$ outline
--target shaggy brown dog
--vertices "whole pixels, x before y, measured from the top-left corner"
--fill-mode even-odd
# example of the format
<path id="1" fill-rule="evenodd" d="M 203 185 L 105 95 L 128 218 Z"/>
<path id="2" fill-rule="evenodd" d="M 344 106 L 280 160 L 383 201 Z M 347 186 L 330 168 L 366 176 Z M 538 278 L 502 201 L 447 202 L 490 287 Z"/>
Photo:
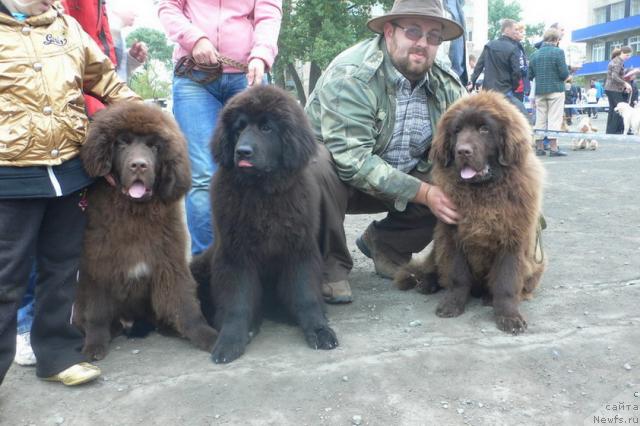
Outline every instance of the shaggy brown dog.
<path id="1" fill-rule="evenodd" d="M 113 333 L 119 331 L 121 321 L 151 320 L 159 326 L 172 328 L 204 350 L 211 350 L 217 334 L 205 321 L 196 297 L 196 284 L 190 272 L 186 258 L 186 234 L 182 219 L 181 198 L 190 187 L 190 169 L 186 152 L 186 143 L 174 120 L 157 108 L 138 103 L 115 105 L 96 115 L 80 155 L 90 176 L 102 177 L 88 191 L 88 219 L 77 299 L 74 308 L 74 321 L 85 333 L 84 353 L 95 360 L 104 358 Z"/>
<path id="2" fill-rule="evenodd" d="M 531 130 L 523 115 L 500 94 L 493 92 L 482 92 L 476 95 L 461 99 L 444 114 L 439 124 L 430 154 L 433 164 L 433 183 L 441 188 L 455 204 L 462 217 L 456 227 L 438 221 L 434 235 L 434 250 L 423 265 L 411 265 L 396 276 L 396 284 L 403 289 L 419 286 L 426 292 L 434 292 L 439 285 L 447 289 L 435 313 L 442 317 L 454 317 L 462 314 L 470 293 L 484 296 L 486 301 L 493 301 L 498 329 L 516 334 L 523 331 L 527 325 L 518 308 L 520 300 L 530 295 L 538 283 L 544 268 L 541 260 L 536 258 L 537 234 L 541 204 L 542 167 L 530 148 Z"/>
<path id="3" fill-rule="evenodd" d="M 315 349 L 334 349 L 338 344 L 335 333 L 329 326 L 323 310 L 323 300 L 321 296 L 322 262 L 317 237 L 319 227 L 320 191 L 308 168 L 309 161 L 316 151 L 317 145 L 303 110 L 289 94 L 275 87 L 256 86 L 232 98 L 221 113 L 212 144 L 214 157 L 219 165 L 211 186 L 213 221 L 215 225 L 215 244 L 192 262 L 192 272 L 202 287 L 203 307 L 221 333 L 211 355 L 215 363 L 228 363 L 242 355 L 252 334 L 258 331 L 263 309 L 287 313 L 301 327 L 308 345 Z"/>

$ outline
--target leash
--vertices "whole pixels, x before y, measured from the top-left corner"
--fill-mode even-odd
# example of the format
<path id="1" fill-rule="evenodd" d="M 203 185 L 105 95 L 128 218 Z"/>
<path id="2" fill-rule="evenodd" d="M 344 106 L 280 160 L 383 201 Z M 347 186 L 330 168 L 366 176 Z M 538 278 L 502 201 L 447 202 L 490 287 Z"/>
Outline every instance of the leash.
<path id="1" fill-rule="evenodd" d="M 174 69 L 174 75 L 188 78 L 195 82 L 202 84 L 207 84 L 216 80 L 222 75 L 223 65 L 228 65 L 240 70 L 245 73 L 248 72 L 248 68 L 246 64 L 241 63 L 225 56 L 219 55 L 218 58 L 218 62 L 211 64 L 197 64 L 192 56 L 184 56 L 178 60 Z M 196 78 L 193 74 L 193 70 L 203 72 L 206 76 L 203 78 Z"/>
<path id="2" fill-rule="evenodd" d="M 545 258 L 544 253 L 542 241 L 542 231 L 547 228 L 546 220 L 542 214 L 540 214 L 538 225 L 536 231 L 536 241 L 534 249 L 534 262 L 538 264 L 542 264 Z"/>

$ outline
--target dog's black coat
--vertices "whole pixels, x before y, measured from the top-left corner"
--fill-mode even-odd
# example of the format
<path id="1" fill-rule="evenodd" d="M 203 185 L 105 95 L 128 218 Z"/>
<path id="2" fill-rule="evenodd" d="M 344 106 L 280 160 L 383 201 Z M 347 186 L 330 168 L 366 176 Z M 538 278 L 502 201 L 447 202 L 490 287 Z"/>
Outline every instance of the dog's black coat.
<path id="1" fill-rule="evenodd" d="M 309 346 L 318 349 L 331 349 L 339 345 L 334 332 L 328 325 L 321 296 L 322 260 L 317 241 L 321 191 L 307 168 L 317 146 L 303 110 L 291 96 L 276 87 L 258 86 L 235 96 L 222 111 L 212 143 L 213 156 L 219 165 L 211 186 L 212 213 L 215 230 L 215 244 L 192 262 L 192 271 L 200 285 L 204 312 L 221 332 L 211 355 L 215 363 L 231 362 L 243 353 L 252 333 L 258 330 L 262 317 L 262 308 L 277 309 L 282 305 L 301 327 Z"/>

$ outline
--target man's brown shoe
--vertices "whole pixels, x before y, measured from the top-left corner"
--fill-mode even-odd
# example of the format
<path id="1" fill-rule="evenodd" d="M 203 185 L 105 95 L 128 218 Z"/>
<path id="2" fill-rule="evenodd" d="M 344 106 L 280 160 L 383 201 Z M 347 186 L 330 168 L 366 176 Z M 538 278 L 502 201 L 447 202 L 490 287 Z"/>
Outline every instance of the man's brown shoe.
<path id="1" fill-rule="evenodd" d="M 411 259 L 411 253 L 404 254 L 392 251 L 390 248 L 385 249 L 383 245 L 379 243 L 375 243 L 370 230 L 372 225 L 371 224 L 360 237 L 356 241 L 356 245 L 363 254 L 373 260 L 376 273 L 384 278 L 393 279 L 398 269 L 408 263 Z"/>
<path id="2" fill-rule="evenodd" d="M 322 294 L 324 299 L 326 303 L 334 304 L 338 304 L 351 303 L 353 299 L 351 290 L 348 280 L 341 280 L 336 282 L 326 283 L 322 283 Z"/>

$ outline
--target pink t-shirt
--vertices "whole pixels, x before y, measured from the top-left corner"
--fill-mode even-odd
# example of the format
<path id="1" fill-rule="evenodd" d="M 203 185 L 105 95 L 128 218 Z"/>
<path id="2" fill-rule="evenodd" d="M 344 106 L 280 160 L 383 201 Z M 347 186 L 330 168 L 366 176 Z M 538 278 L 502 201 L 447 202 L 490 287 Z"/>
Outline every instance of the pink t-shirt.
<path id="1" fill-rule="evenodd" d="M 190 54 L 196 42 L 204 37 L 208 38 L 216 48 L 220 54 L 245 64 L 254 58 L 263 59 L 268 70 L 272 65 L 277 54 L 277 42 L 282 16 L 282 0 L 161 0 L 158 10 L 159 18 L 170 40 L 177 43 L 173 53 L 174 61 Z M 225 64 L 223 72 L 237 72 L 241 71 Z"/>

